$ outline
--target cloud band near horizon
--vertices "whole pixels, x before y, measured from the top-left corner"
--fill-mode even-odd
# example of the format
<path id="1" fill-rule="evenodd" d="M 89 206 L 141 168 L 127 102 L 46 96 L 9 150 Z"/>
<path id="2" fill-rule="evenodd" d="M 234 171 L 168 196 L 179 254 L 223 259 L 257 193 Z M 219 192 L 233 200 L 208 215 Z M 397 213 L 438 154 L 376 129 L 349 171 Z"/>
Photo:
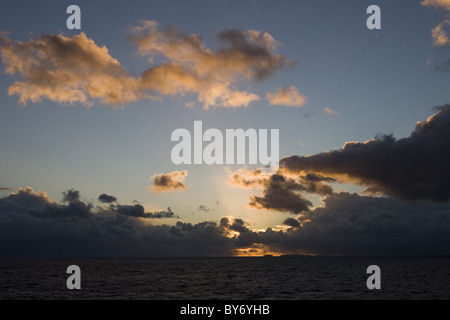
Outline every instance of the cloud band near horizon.
<path id="1" fill-rule="evenodd" d="M 392 199 L 362 196 L 343 192 L 326 196 L 323 207 L 318 207 L 292 218 L 283 220 L 284 228 L 277 230 L 268 227 L 264 231 L 252 229 L 244 220 L 230 216 L 222 217 L 218 222 L 206 221 L 195 224 L 178 221 L 173 225 L 147 223 L 160 218 L 177 218 L 169 208 L 167 212 L 154 213 L 143 216 L 136 206 L 113 205 L 104 207 L 96 207 L 79 199 L 79 192 L 72 190 L 65 193 L 65 204 L 50 200 L 45 192 L 37 192 L 27 187 L 0 199 L 0 256 L 4 258 L 69 257 L 132 257 L 229 256 L 247 254 L 324 254 L 365 255 L 396 254 L 449 254 L 450 205 L 446 203 L 429 203 L 413 204 Z"/>

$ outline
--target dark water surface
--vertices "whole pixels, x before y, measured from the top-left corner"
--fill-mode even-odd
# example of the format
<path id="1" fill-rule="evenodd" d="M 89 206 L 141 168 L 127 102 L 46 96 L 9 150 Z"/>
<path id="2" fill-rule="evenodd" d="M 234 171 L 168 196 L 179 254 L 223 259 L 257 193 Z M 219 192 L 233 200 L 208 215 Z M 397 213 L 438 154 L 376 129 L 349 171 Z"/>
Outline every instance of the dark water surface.
<path id="1" fill-rule="evenodd" d="M 318 257 L 235 258 L 147 258 L 125 259 L 72 259 L 0 260 L 0 299 L 31 299 L 35 300 L 66 299 L 172 300 L 315 300 L 319 299 L 336 300 L 361 300 L 374 299 L 409 300 L 450 299 L 450 257 Z M 65 283 L 70 275 L 65 272 L 69 265 L 78 265 L 81 270 L 81 290 L 68 290 Z M 378 265 L 381 269 L 381 290 L 369 290 L 366 285 L 367 278 L 371 275 L 365 272 L 370 265 Z"/>

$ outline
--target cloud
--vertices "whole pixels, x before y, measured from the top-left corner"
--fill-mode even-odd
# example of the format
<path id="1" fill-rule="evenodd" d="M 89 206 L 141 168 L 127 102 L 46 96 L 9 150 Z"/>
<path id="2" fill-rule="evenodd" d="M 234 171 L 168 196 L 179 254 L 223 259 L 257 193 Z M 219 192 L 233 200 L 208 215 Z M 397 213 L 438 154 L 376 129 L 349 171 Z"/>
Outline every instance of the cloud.
<path id="1" fill-rule="evenodd" d="M 433 39 L 433 45 L 440 47 L 450 47 L 450 41 L 447 32 L 443 29 L 450 24 L 450 20 L 447 18 L 431 30 L 431 34 Z M 442 9 L 450 12 L 450 0 L 425 0 L 420 3 L 425 7 L 430 8 L 432 7 L 438 9 Z"/>
<path id="2" fill-rule="evenodd" d="M 179 191 L 187 190 L 188 188 L 184 183 L 185 178 L 188 174 L 188 171 L 174 171 L 166 174 L 162 173 L 153 175 L 151 179 L 153 182 L 153 186 L 149 188 L 149 191 L 157 193 L 162 193 L 166 192 Z"/>
<path id="3" fill-rule="evenodd" d="M 117 202 L 117 198 L 116 197 L 105 194 L 101 194 L 98 198 L 98 200 L 102 203 L 112 203 Z"/>
<path id="4" fill-rule="evenodd" d="M 407 137 L 398 140 L 389 135 L 381 135 L 367 142 L 347 142 L 342 149 L 330 151 L 308 156 L 290 156 L 281 160 L 279 173 L 265 176 L 260 169 L 253 170 L 241 169 L 234 172 L 228 171 L 228 185 L 261 191 L 261 195 L 251 195 L 248 202 L 251 207 L 295 214 L 296 218 L 286 218 L 282 225 L 289 227 L 278 231 L 268 228 L 264 232 L 251 230 L 239 234 L 239 242 L 245 251 L 256 246 L 262 246 L 266 252 L 361 255 L 396 254 L 448 254 L 446 243 L 450 240 L 450 189 L 449 184 L 450 170 L 448 166 L 450 159 L 450 106 L 436 107 L 436 113 L 424 121 L 418 122 L 414 131 Z M 343 192 L 335 193 L 332 187 L 333 182 L 350 182 L 366 186 L 365 192 L 361 195 Z M 305 197 L 307 193 L 322 195 L 322 205 L 314 207 Z M 225 219 L 221 224 L 231 226 Z"/>
<path id="5" fill-rule="evenodd" d="M 169 26 L 161 30 L 156 21 L 143 21 L 132 29 L 129 39 L 136 46 L 139 53 L 149 59 L 150 67 L 137 77 L 130 74 L 119 61 L 112 57 L 105 46 L 99 46 L 83 32 L 76 36 L 52 35 L 42 35 L 27 42 L 10 39 L 5 32 L 0 32 L 0 52 L 8 75 L 19 75 L 23 81 L 17 81 L 10 86 L 8 91 L 9 95 L 17 95 L 21 104 L 36 103 L 45 99 L 62 104 L 80 103 L 88 107 L 96 102 L 116 107 L 147 99 L 154 100 L 159 99 L 163 96 L 182 96 L 189 93 L 197 94 L 198 98 L 204 109 L 212 107 L 246 107 L 251 103 L 260 99 L 258 95 L 238 88 L 241 82 L 260 82 L 272 76 L 281 69 L 292 67 L 296 63 L 275 52 L 278 43 L 270 34 L 253 30 L 243 31 L 234 29 L 220 31 L 217 35 L 219 46 L 216 50 L 206 48 L 202 36 L 195 34 L 190 35 Z"/>
<path id="6" fill-rule="evenodd" d="M 446 32 L 444 29 L 444 26 L 448 26 L 450 24 L 450 20 L 444 20 L 446 21 L 440 23 L 434 28 L 431 30 L 433 40 L 433 44 L 438 47 L 449 47 L 450 45 L 450 41 Z"/>
<path id="7" fill-rule="evenodd" d="M 265 245 L 273 251 L 290 252 L 300 251 L 305 253 L 328 254 L 361 255 L 417 255 L 447 254 L 449 250 L 446 244 L 450 239 L 450 207 L 448 203 L 410 203 L 387 198 L 371 197 L 347 193 L 340 193 L 327 196 L 324 200 L 324 206 L 318 207 L 304 213 L 297 219 L 292 218 L 285 220 L 284 224 L 294 227 L 285 232 L 273 234 L 267 233 L 258 233 L 258 242 Z M 297 224 L 299 218 L 304 222 Z"/>
<path id="8" fill-rule="evenodd" d="M 79 191 L 75 190 L 71 189 L 73 190 L 68 190 L 67 192 L 63 192 L 63 202 L 67 202 L 71 203 L 78 202 L 80 198 L 80 196 Z"/>
<path id="9" fill-rule="evenodd" d="M 88 256 L 139 256 L 163 253 L 165 248 L 158 248 L 159 241 L 164 245 L 164 237 L 170 235 L 170 226 L 151 225 L 150 222 L 163 218 L 178 218 L 171 210 L 156 212 L 146 212 L 138 205 L 112 205 L 104 207 L 95 207 L 88 203 L 81 201 L 79 197 L 71 197 L 69 203 L 60 203 L 50 200 L 47 194 L 43 192 L 36 192 L 30 188 L 25 188 L 0 199 L 0 256 L 17 257 L 25 257 L 46 256 L 50 257 L 65 256 L 79 257 Z M 64 192 L 66 195 L 75 193 Z"/>
<path id="10" fill-rule="evenodd" d="M 266 175 L 262 173 L 262 170 L 258 168 L 253 170 L 249 170 L 246 168 L 242 168 L 235 171 L 234 172 L 226 168 L 226 171 L 228 175 L 228 179 L 227 184 L 234 187 L 252 189 L 256 187 L 263 187 L 266 185 L 270 175 Z"/>
<path id="11" fill-rule="evenodd" d="M 288 86 L 279 89 L 274 92 L 269 92 L 266 94 L 266 98 L 269 102 L 271 106 L 279 105 L 283 106 L 294 107 L 301 107 L 306 105 L 307 99 L 305 96 L 298 92 L 297 88 L 293 86 Z"/>
<path id="12" fill-rule="evenodd" d="M 429 8 L 432 7 L 440 9 L 444 9 L 450 11 L 450 1 L 448 0 L 424 0 L 420 3 L 424 6 Z"/>
<path id="13" fill-rule="evenodd" d="M 224 226 L 212 221 L 206 221 L 194 224 L 177 221 L 173 226 L 151 224 L 157 220 L 163 218 L 178 218 L 169 207 L 167 211 L 155 212 L 146 212 L 141 205 L 112 205 L 101 207 L 96 207 L 80 200 L 80 193 L 75 190 L 64 192 L 64 198 L 69 198 L 70 202 L 61 203 L 50 200 L 46 192 L 37 192 L 27 187 L 0 199 L 0 257 L 128 257 L 151 256 L 211 256 L 232 255 L 235 249 L 241 246 L 239 238 L 240 232 L 250 232 L 242 219 L 230 217 L 230 225 Z"/>
<path id="14" fill-rule="evenodd" d="M 211 209 L 204 205 L 200 205 L 198 209 L 198 211 L 206 213 L 208 213 Z"/>
<path id="15" fill-rule="evenodd" d="M 422 122 L 418 122 L 414 131 L 409 137 L 396 140 L 392 135 L 383 135 L 366 142 L 347 142 L 342 149 L 309 156 L 290 156 L 280 160 L 280 173 L 294 175 L 311 173 L 320 174 L 330 177 L 342 182 L 351 182 L 366 186 L 366 193 L 379 193 L 400 199 L 411 201 L 427 200 L 436 201 L 448 201 L 450 197 L 450 170 L 448 165 L 450 159 L 450 105 L 437 108 L 437 113 Z"/>
<path id="16" fill-rule="evenodd" d="M 300 223 L 297 219 L 291 218 L 286 218 L 288 219 L 284 220 L 283 224 L 294 228 L 297 228 L 301 227 Z"/>
<path id="17" fill-rule="evenodd" d="M 231 216 L 222 217 L 218 222 L 206 221 L 195 224 L 178 221 L 173 225 L 156 225 L 148 222 L 168 216 L 173 217 L 170 208 L 160 213 L 145 213 L 142 208 L 132 205 L 113 205 L 102 207 L 95 207 L 80 200 L 80 197 L 72 197 L 70 202 L 63 204 L 50 200 L 46 192 L 37 192 L 27 187 L 0 199 L 0 257 L 122 257 L 167 256 L 220 256 L 241 253 L 296 253 L 366 255 L 381 254 L 450 254 L 447 244 L 450 240 L 450 205 L 446 203 L 411 203 L 388 198 L 371 197 L 347 193 L 330 194 L 323 199 L 324 205 L 302 213 L 295 218 L 284 219 L 283 224 L 292 228 L 280 230 L 269 228 L 262 230 L 252 230 L 243 219 Z"/>
<path id="18" fill-rule="evenodd" d="M 418 122 L 413 133 L 408 137 L 396 140 L 392 135 L 381 135 L 367 142 L 348 141 L 342 149 L 330 151 L 308 156 L 291 156 L 281 159 L 279 170 L 276 174 L 266 175 L 259 169 L 249 170 L 243 168 L 233 172 L 228 170 L 228 185 L 247 189 L 260 190 L 260 194 L 250 195 L 248 204 L 250 208 L 297 214 L 302 214 L 313 210 L 313 203 L 305 196 L 316 195 L 328 197 L 334 195 L 333 182 L 350 183 L 365 186 L 364 194 L 374 196 L 385 196 L 404 201 L 415 203 L 422 201 L 445 202 L 450 201 L 450 170 L 448 166 L 450 158 L 450 106 L 436 107 L 437 113 L 429 117 L 426 121 Z"/>
<path id="19" fill-rule="evenodd" d="M 229 229 L 233 231 L 239 232 L 241 234 L 246 233 L 250 233 L 251 231 L 247 226 L 246 228 L 245 223 L 242 219 L 238 218 L 235 218 L 234 220 L 233 218 L 233 222 L 230 226 L 229 224 Z"/>
<path id="20" fill-rule="evenodd" d="M 139 87 L 137 79 L 132 78 L 117 60 L 111 57 L 106 47 L 99 46 L 83 32 L 78 35 L 68 37 L 61 35 L 42 35 L 27 42 L 9 40 L 4 33 L 0 35 L 0 49 L 3 62 L 6 67 L 6 74 L 19 74 L 23 79 L 12 84 L 8 91 L 9 95 L 18 95 L 20 103 L 24 104 L 40 102 L 44 98 L 54 102 L 65 104 L 80 103 L 90 107 L 96 99 L 101 103 L 116 106 L 121 104 L 134 102 L 148 97 Z"/>
<path id="21" fill-rule="evenodd" d="M 138 204 L 134 205 L 111 205 L 108 207 L 95 207 L 91 204 L 80 200 L 80 192 L 76 190 L 70 190 L 63 192 L 63 198 L 62 202 L 68 204 L 60 204 L 55 201 L 51 201 L 46 193 L 36 192 L 31 188 L 23 189 L 19 188 L 17 193 L 12 193 L 5 199 L 20 204 L 19 209 L 27 208 L 26 212 L 32 216 L 38 217 L 57 218 L 72 218 L 74 217 L 86 219 L 91 219 L 96 215 L 118 215 L 116 214 L 139 218 L 178 218 L 169 207 L 167 211 L 155 212 L 145 212 L 144 207 Z M 116 199 L 112 202 L 118 201 L 114 196 L 108 196 L 109 200 Z"/>
<path id="22" fill-rule="evenodd" d="M 233 108 L 247 106 L 252 102 L 260 99 L 257 95 L 247 91 L 239 91 L 236 87 L 240 81 L 262 81 L 274 75 L 276 71 L 295 65 L 295 62 L 287 60 L 283 55 L 275 53 L 277 42 L 270 34 L 254 30 L 244 31 L 233 29 L 220 31 L 217 35 L 219 47 L 216 51 L 206 48 L 200 35 L 194 34 L 189 35 L 172 27 L 168 26 L 160 31 L 157 21 L 143 21 L 133 29 L 133 33 L 130 39 L 137 47 L 140 54 L 148 57 L 152 63 L 156 57 L 161 57 L 168 62 L 144 72 L 143 81 L 162 93 L 169 94 L 183 94 L 187 92 L 197 93 L 199 102 L 203 104 L 204 109 L 220 106 Z M 160 77 L 161 72 L 165 77 Z"/>
<path id="23" fill-rule="evenodd" d="M 120 214 L 127 216 L 139 218 L 152 219 L 152 218 L 156 219 L 167 218 L 180 218 L 172 212 L 170 206 L 167 211 L 155 212 L 145 212 L 144 206 L 137 204 L 134 205 L 112 205 L 109 207 L 111 211 Z"/>
<path id="24" fill-rule="evenodd" d="M 309 210 L 308 207 L 312 205 L 310 201 L 303 198 L 299 192 L 305 190 L 304 186 L 293 179 L 287 179 L 283 176 L 279 175 L 272 175 L 269 180 L 263 191 L 263 196 L 253 195 L 249 200 L 249 206 L 258 209 L 266 209 L 278 211 L 284 211 L 294 213 L 298 213 Z"/>
<path id="25" fill-rule="evenodd" d="M 232 217 L 234 216 L 225 216 L 220 219 L 220 226 L 226 229 L 226 230 L 233 231 L 240 233 L 252 232 L 249 228 L 245 226 L 245 223 L 243 219 Z"/>
<path id="26" fill-rule="evenodd" d="M 329 108 L 327 107 L 326 106 L 324 110 L 326 114 L 333 115 L 339 115 L 339 112 L 332 110 Z"/>
<path id="27" fill-rule="evenodd" d="M 264 209 L 276 211 L 289 212 L 294 214 L 309 210 L 312 203 L 303 197 L 301 193 L 312 193 L 316 194 L 327 195 L 332 193 L 332 188 L 323 182 L 334 182 L 335 180 L 331 178 L 312 173 L 304 175 L 300 175 L 294 178 L 284 176 L 279 174 L 269 175 L 263 175 L 260 169 L 252 170 L 240 169 L 235 172 L 228 172 L 229 177 L 228 184 L 235 187 L 240 187 L 249 189 L 254 188 L 258 188 L 262 189 L 262 196 L 254 195 L 249 198 L 249 207 L 257 209 Z"/>
<path id="28" fill-rule="evenodd" d="M 18 189 L 17 193 L 12 193 L 4 199 L 0 208 L 2 213 L 5 212 L 5 207 L 11 212 L 20 212 L 24 207 L 29 208 L 36 208 L 45 206 L 47 204 L 54 204 L 57 202 L 51 201 L 46 192 L 37 192 L 36 194 L 32 188 L 29 187 L 24 189 L 20 188 Z M 6 201 L 10 200 L 11 202 Z"/>
<path id="29" fill-rule="evenodd" d="M 254 30 L 244 31 L 233 29 L 220 31 L 216 36 L 220 47 L 215 51 L 205 48 L 202 36 L 195 34 L 190 35 L 169 26 L 160 31 L 156 21 L 141 21 L 140 25 L 133 29 L 133 34 L 130 38 L 132 42 L 136 44 L 140 53 L 144 56 L 148 56 L 152 61 L 157 55 L 167 59 L 173 63 L 184 66 L 186 70 L 203 77 L 212 77 L 211 80 L 217 81 L 221 78 L 233 82 L 240 77 L 258 81 L 264 80 L 271 76 L 277 71 L 286 67 L 295 65 L 295 63 L 274 52 L 277 46 L 276 40 L 269 34 Z M 216 75 L 217 71 L 223 74 Z"/>

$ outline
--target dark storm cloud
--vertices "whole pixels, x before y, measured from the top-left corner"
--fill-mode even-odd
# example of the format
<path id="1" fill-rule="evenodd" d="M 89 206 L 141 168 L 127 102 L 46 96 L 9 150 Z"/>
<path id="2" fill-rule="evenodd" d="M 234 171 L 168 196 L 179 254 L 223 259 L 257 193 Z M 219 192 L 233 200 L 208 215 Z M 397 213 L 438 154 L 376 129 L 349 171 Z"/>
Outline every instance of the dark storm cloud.
<path id="1" fill-rule="evenodd" d="M 379 193 L 400 199 L 413 201 L 417 200 L 448 201 L 450 197 L 450 106 L 438 107 L 438 112 L 425 121 L 417 123 L 415 130 L 408 138 L 396 139 L 390 135 L 384 135 L 363 143 L 357 142 L 349 142 L 340 150 L 326 152 L 310 156 L 291 156 L 280 160 L 280 168 L 281 172 L 292 174 L 299 174 L 309 172 L 331 176 L 341 180 L 355 182 L 368 187 L 366 192 Z"/>
<path id="2" fill-rule="evenodd" d="M 227 237 L 234 228 L 245 232 L 246 228 L 242 220 L 233 220 L 229 226 L 222 226 L 210 221 L 194 224 L 179 222 L 174 226 L 164 225 L 154 225 L 150 223 L 163 218 L 178 218 L 169 207 L 167 211 L 155 212 L 146 212 L 141 205 L 127 205 L 113 204 L 103 207 L 97 207 L 80 200 L 80 193 L 76 190 L 70 190 L 63 193 L 63 203 L 50 200 L 45 192 L 37 192 L 27 187 L 0 199 L 0 257 L 62 257 L 145 256 L 190 256 L 231 255 L 238 244 L 238 240 Z"/>
<path id="3" fill-rule="evenodd" d="M 79 191 L 75 190 L 69 190 L 65 192 L 63 192 L 63 202 L 67 202 L 71 203 L 79 201 L 80 196 Z"/>
<path id="4" fill-rule="evenodd" d="M 315 208 L 300 215 L 295 219 L 290 217 L 282 223 L 291 227 L 285 231 L 268 228 L 263 231 L 255 231 L 249 230 L 241 233 L 233 238 L 241 250 L 263 246 L 265 252 L 314 254 L 373 255 L 433 255 L 450 254 L 450 249 L 447 244 L 450 243 L 450 204 L 429 202 L 417 204 L 386 198 L 363 196 L 347 193 L 340 193 L 327 196 L 324 200 L 324 206 Z M 221 221 L 221 226 L 227 230 L 232 230 L 233 220 L 225 216 Z"/>
<path id="5" fill-rule="evenodd" d="M 263 194 L 250 196 L 250 207 L 299 214 L 296 218 L 286 218 L 282 224 L 292 228 L 277 231 L 269 228 L 264 232 L 243 232 L 236 238 L 241 246 L 264 245 L 268 252 L 296 252 L 305 253 L 362 255 L 385 254 L 450 254 L 450 205 L 448 201 L 450 197 L 450 118 L 450 106 L 443 106 L 436 109 L 437 113 L 422 122 L 418 122 L 414 131 L 409 137 L 398 139 L 385 135 L 366 142 L 348 142 L 342 149 L 305 157 L 293 156 L 281 159 L 279 173 L 272 175 L 263 175 L 260 170 L 239 170 L 229 175 L 229 185 L 250 189 L 261 188 Z M 335 182 L 350 182 L 366 186 L 365 194 L 334 193 L 331 184 Z M 311 203 L 303 197 L 304 193 L 324 195 L 323 205 L 313 208 Z M 230 229 L 231 222 L 224 218 L 220 224 Z M 380 194 L 388 197 L 375 196 Z"/>
<path id="6" fill-rule="evenodd" d="M 101 194 L 98 198 L 98 200 L 102 203 L 112 203 L 117 202 L 117 198 L 113 196 L 105 194 Z"/>
<path id="7" fill-rule="evenodd" d="M 286 218 L 288 219 L 284 220 L 283 224 L 291 227 L 298 228 L 300 227 L 300 223 L 297 219 L 293 218 Z"/>
<path id="8" fill-rule="evenodd" d="M 25 189 L 19 189 L 17 193 L 12 193 L 4 198 L 1 199 L 0 204 L 0 212 L 4 214 L 13 213 L 21 213 L 30 209 L 36 209 L 41 208 L 48 204 L 53 204 L 45 193 L 35 193 L 30 187 Z"/>
<path id="9" fill-rule="evenodd" d="M 432 201 L 445 202 L 450 199 L 450 123 L 450 106 L 436 107 L 437 113 L 422 122 L 418 122 L 414 131 L 408 138 L 396 139 L 390 135 L 384 135 L 363 143 L 357 142 L 347 142 L 342 149 L 309 156 L 292 156 L 281 159 L 279 173 L 272 175 L 263 175 L 259 169 L 249 171 L 244 169 L 229 173 L 228 183 L 233 186 L 250 189 L 261 188 L 261 195 L 252 195 L 249 200 L 250 207 L 296 214 L 309 211 L 313 204 L 303 196 L 306 193 L 326 196 L 333 195 L 332 182 L 348 182 L 366 186 L 364 194 L 371 195 L 383 195 L 406 201 Z"/>
<path id="10" fill-rule="evenodd" d="M 300 176 L 299 179 L 300 183 L 303 187 L 303 191 L 309 193 L 317 194 L 322 195 L 328 195 L 333 193 L 332 188 L 328 184 L 324 184 L 324 182 L 329 183 L 335 182 L 336 180 L 330 177 L 326 177 L 318 174 L 313 173 L 309 173 L 304 176 Z"/>
<path id="11" fill-rule="evenodd" d="M 362 196 L 356 194 L 341 193 L 327 196 L 324 201 L 325 206 L 315 208 L 299 217 L 302 222 L 300 227 L 291 229 L 275 238 L 265 233 L 259 233 L 259 242 L 266 244 L 272 248 L 290 251 L 300 250 L 304 252 L 326 254 L 366 255 L 399 254 L 409 255 L 414 254 L 449 254 L 450 232 L 450 205 L 446 203 L 433 203 L 429 202 L 417 204 L 386 198 Z M 295 225 L 293 220 L 285 221 L 286 225 Z"/>
<path id="12" fill-rule="evenodd" d="M 230 231 L 231 230 L 238 232 L 242 234 L 243 233 L 250 232 L 250 228 L 249 230 L 245 225 L 245 223 L 242 219 L 236 218 L 238 219 L 234 219 L 233 225 L 232 223 L 229 227 Z"/>
<path id="13" fill-rule="evenodd" d="M 301 195 L 301 192 L 327 195 L 333 192 L 331 186 L 324 184 L 336 181 L 332 178 L 312 173 L 301 175 L 295 178 L 285 176 L 280 174 L 268 175 L 263 175 L 260 169 L 250 171 L 243 169 L 233 172 L 229 172 L 229 178 L 228 183 L 233 186 L 244 188 L 263 188 L 262 196 L 254 195 L 249 199 L 249 206 L 258 209 L 264 209 L 294 213 L 298 213 L 309 210 L 312 203 Z"/>
<path id="14" fill-rule="evenodd" d="M 69 204 L 61 204 L 51 201 L 45 193 L 36 193 L 31 188 L 19 189 L 18 193 L 12 193 L 1 201 L 0 211 L 11 211 L 23 213 L 36 217 L 61 219 L 64 218 L 78 218 L 91 219 L 98 215 L 106 214 L 107 215 L 121 215 L 138 218 L 152 219 L 171 218 L 178 218 L 169 207 L 167 211 L 153 212 L 146 212 L 143 206 L 138 204 L 132 205 L 110 205 L 109 207 L 101 208 L 99 207 L 95 208 L 92 204 L 84 202 L 80 200 L 80 192 L 76 190 L 70 190 L 63 192 L 63 203 Z M 116 197 L 110 196 L 100 198 L 104 199 L 117 201 Z"/>
<path id="15" fill-rule="evenodd" d="M 313 173 L 309 173 L 302 177 L 302 180 L 305 182 L 335 182 L 335 179 L 328 177 L 323 176 L 318 174 Z"/>
<path id="16" fill-rule="evenodd" d="M 87 219 L 91 218 L 92 214 L 92 205 L 83 202 L 75 201 L 67 205 L 63 205 L 47 204 L 40 208 L 33 208 L 29 209 L 28 214 L 36 217 L 61 219 L 64 218 L 80 218 Z"/>
<path id="17" fill-rule="evenodd" d="M 226 230 L 230 230 L 242 233 L 250 232 L 251 231 L 247 226 L 246 228 L 244 220 L 239 218 L 235 218 L 230 216 L 226 216 L 221 218 L 219 224 L 220 222 L 220 227 L 222 227 Z"/>
<path id="18" fill-rule="evenodd" d="M 309 210 L 312 203 L 303 196 L 302 193 L 328 195 L 333 193 L 333 188 L 328 184 L 337 181 L 333 178 L 315 173 L 309 173 L 302 175 L 289 176 L 281 174 L 265 175 L 260 169 L 248 170 L 244 168 L 233 172 L 227 170 L 229 177 L 227 183 L 232 186 L 241 188 L 252 189 L 262 189 L 262 196 L 254 195 L 250 197 L 249 202 L 250 207 L 258 209 L 265 209 L 275 211 L 289 212 L 294 214 Z"/>
<path id="19" fill-rule="evenodd" d="M 306 187 L 292 179 L 288 179 L 281 175 L 274 175 L 271 176 L 267 185 L 263 192 L 263 196 L 262 197 L 254 195 L 249 199 L 249 206 L 261 209 L 262 208 L 281 211 L 285 211 L 293 213 L 299 213 L 303 211 L 307 211 L 312 204 L 309 200 L 303 198 L 297 191 L 304 191 Z"/>
<path id="20" fill-rule="evenodd" d="M 142 218 L 153 218 L 157 219 L 166 218 L 180 218 L 174 214 L 169 207 L 167 211 L 155 212 L 145 212 L 144 206 L 137 204 L 134 205 L 111 205 L 110 208 L 113 212 L 124 215 L 133 217 Z"/>
<path id="21" fill-rule="evenodd" d="M 229 216 L 221 218 L 219 222 L 207 221 L 194 224 L 179 221 L 173 226 L 148 224 L 153 219 L 142 219 L 143 211 L 133 206 L 115 205 L 97 208 L 78 200 L 64 205 L 50 200 L 46 194 L 27 188 L 0 199 L 0 257 L 55 257 L 188 256 L 230 255 L 236 252 L 248 252 L 262 248 L 268 252 L 334 254 L 450 254 L 450 204 L 426 202 L 417 204 L 386 198 L 378 198 L 345 193 L 332 194 L 325 197 L 323 207 L 314 208 L 294 218 L 286 219 L 283 224 L 293 227 L 285 231 L 268 228 L 263 232 L 252 230 L 242 219 Z"/>

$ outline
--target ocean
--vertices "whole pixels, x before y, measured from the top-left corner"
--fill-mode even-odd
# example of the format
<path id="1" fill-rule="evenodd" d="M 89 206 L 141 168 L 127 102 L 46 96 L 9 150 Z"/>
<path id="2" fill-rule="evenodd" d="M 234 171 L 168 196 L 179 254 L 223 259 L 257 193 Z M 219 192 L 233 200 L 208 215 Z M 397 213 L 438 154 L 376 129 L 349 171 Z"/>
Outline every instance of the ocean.
<path id="1" fill-rule="evenodd" d="M 239 257 L 217 258 L 130 258 L 112 259 L 44 259 L 0 260 L 0 300 L 6 300 L 240 300 L 248 300 L 450 300 L 450 257 L 336 257 L 314 256 L 293 256 L 291 257 Z M 72 275 L 65 273 L 69 265 L 78 265 L 81 271 L 81 290 L 69 290 L 65 282 Z M 380 289 L 368 289 L 366 281 L 372 275 L 366 272 L 369 265 L 377 265 L 380 269 Z"/>

